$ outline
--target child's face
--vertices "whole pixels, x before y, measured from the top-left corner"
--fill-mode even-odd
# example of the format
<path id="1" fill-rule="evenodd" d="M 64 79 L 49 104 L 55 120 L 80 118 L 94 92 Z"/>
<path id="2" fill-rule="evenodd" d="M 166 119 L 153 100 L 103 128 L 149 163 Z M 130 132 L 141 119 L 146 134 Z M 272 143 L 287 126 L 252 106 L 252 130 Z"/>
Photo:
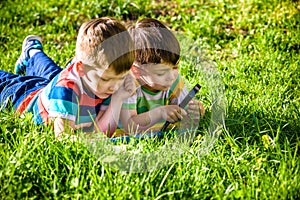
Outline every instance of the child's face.
<path id="1" fill-rule="evenodd" d="M 138 70 L 140 75 L 139 78 L 150 88 L 154 90 L 168 90 L 171 86 L 177 77 L 178 75 L 178 69 L 177 65 L 167 64 L 163 63 L 157 64 L 151 63 L 149 64 L 143 64 L 142 66 L 138 66 L 137 69 Z"/>
<path id="2" fill-rule="evenodd" d="M 123 83 L 126 76 L 129 72 L 129 71 L 125 73 L 119 74 L 117 74 L 110 68 L 103 70 L 104 69 L 93 68 L 95 69 L 90 69 L 85 71 L 85 75 L 82 78 L 83 83 L 87 89 L 98 97 L 101 98 L 107 98 L 111 95 L 116 92 Z"/>

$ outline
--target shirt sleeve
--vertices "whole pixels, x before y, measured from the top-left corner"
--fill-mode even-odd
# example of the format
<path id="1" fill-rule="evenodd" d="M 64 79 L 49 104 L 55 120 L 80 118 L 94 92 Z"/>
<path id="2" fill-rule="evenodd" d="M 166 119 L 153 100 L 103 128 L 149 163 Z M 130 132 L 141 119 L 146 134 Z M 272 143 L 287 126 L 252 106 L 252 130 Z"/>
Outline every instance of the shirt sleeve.
<path id="1" fill-rule="evenodd" d="M 49 117 L 56 118 L 54 117 L 58 117 L 70 120 L 75 122 L 78 115 L 79 105 L 79 100 L 80 98 L 78 92 L 76 92 L 76 88 L 77 88 L 74 82 L 69 82 L 65 84 L 69 87 L 67 87 L 60 85 L 55 85 L 55 86 L 51 88 L 51 91 L 48 96 L 48 107 Z"/>
<path id="2" fill-rule="evenodd" d="M 184 80 L 179 74 L 177 78 L 174 82 L 171 87 L 169 91 L 169 96 L 170 104 L 176 104 L 178 105 L 185 97 L 188 93 L 188 91 Z"/>
<path id="3" fill-rule="evenodd" d="M 137 93 L 135 93 L 135 94 L 128 98 L 124 100 L 123 99 L 122 109 L 135 110 L 137 109 Z"/>

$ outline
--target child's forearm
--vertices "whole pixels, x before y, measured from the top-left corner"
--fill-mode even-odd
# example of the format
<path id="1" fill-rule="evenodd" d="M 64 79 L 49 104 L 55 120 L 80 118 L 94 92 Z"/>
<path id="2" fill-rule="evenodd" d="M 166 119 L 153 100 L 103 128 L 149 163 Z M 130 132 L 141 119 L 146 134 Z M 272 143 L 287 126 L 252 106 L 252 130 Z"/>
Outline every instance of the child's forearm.
<path id="1" fill-rule="evenodd" d="M 74 132 L 76 128 L 75 122 L 67 119 L 58 118 L 54 118 L 50 120 L 54 123 L 53 124 L 55 136 L 56 138 L 61 139 L 65 137 L 67 137 L 74 141 L 78 138 L 76 137 L 78 136 L 74 135 Z"/>
<path id="2" fill-rule="evenodd" d="M 103 115 L 98 115 L 96 118 L 96 122 L 98 130 L 99 131 L 106 133 L 107 133 L 108 136 L 112 136 L 110 135 L 113 134 L 116 129 L 118 125 L 122 103 L 122 99 L 119 98 L 113 95 L 111 98 L 111 101 L 107 109 L 104 113 Z"/>
<path id="3" fill-rule="evenodd" d="M 126 127 L 124 128 L 128 131 L 129 128 L 135 130 L 146 130 L 148 129 L 154 125 L 162 119 L 161 109 L 162 108 L 158 107 L 147 112 L 136 115 L 131 117 L 128 121 L 128 123 Z"/>

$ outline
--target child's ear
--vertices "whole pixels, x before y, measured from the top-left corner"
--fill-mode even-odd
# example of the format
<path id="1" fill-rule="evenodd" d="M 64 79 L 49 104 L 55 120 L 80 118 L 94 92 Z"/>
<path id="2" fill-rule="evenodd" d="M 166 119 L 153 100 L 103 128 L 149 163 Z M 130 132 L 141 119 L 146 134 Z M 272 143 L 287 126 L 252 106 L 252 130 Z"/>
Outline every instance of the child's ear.
<path id="1" fill-rule="evenodd" d="M 74 65 L 76 66 L 74 66 L 80 77 L 83 77 L 85 75 L 84 66 L 82 62 L 83 61 L 78 61 L 77 63 L 76 61 Z"/>

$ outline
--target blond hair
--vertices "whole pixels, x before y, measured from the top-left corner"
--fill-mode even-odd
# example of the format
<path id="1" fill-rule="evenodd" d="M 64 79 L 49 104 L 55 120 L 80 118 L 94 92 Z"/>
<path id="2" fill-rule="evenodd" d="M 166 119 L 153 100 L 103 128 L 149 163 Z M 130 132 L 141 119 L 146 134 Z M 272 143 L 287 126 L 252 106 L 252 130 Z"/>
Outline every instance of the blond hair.
<path id="1" fill-rule="evenodd" d="M 133 42 L 126 28 L 117 20 L 113 18 L 107 17 L 101 17 L 103 18 L 92 19 L 88 21 L 81 26 L 77 37 L 76 48 L 76 60 L 80 60 L 85 64 L 94 67 L 106 69 L 109 68 L 113 68 L 116 73 L 119 74 L 129 70 L 134 60 Z"/>

